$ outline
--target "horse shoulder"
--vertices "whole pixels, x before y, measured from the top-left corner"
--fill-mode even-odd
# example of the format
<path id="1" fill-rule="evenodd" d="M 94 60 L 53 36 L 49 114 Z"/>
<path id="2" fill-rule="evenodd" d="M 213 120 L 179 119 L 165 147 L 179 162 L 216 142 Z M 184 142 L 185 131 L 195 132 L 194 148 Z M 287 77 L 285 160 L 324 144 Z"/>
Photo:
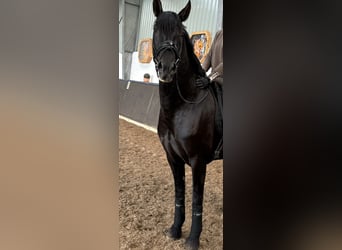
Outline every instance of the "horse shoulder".
<path id="1" fill-rule="evenodd" d="M 177 138 L 191 138 L 195 136 L 205 136 L 209 132 L 207 128 L 214 124 L 214 110 L 212 110 L 211 106 L 204 102 L 202 106 L 188 105 L 190 107 L 175 114 L 173 122 L 173 125 L 176 131 L 175 132 Z"/>

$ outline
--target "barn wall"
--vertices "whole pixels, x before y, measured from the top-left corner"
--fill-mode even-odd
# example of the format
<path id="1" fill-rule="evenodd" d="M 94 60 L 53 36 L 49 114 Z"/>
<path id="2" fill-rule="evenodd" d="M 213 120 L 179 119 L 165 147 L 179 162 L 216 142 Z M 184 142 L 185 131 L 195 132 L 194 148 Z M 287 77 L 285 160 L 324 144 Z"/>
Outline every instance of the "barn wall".
<path id="1" fill-rule="evenodd" d="M 152 127 L 157 128 L 158 119 L 159 115 L 159 89 L 158 85 L 139 82 L 133 81 L 119 80 L 119 114 L 136 121 Z"/>
<path id="2" fill-rule="evenodd" d="M 222 15 L 223 5 L 222 0 L 191 0 L 191 10 L 189 18 L 184 23 L 190 36 L 191 32 L 206 30 L 210 31 L 212 38 L 213 38 L 217 30 L 219 29 L 222 22 Z M 155 18 L 153 11 L 152 4 L 153 0 L 143 0 L 141 3 L 141 12 L 140 25 L 138 33 L 138 41 L 145 38 L 152 38 L 153 29 L 153 25 Z M 164 10 L 168 10 L 173 11 L 177 13 L 187 4 L 188 0 L 161 0 L 162 4 Z"/>
<path id="3" fill-rule="evenodd" d="M 138 52 L 133 52 L 132 55 L 132 62 L 131 67 L 130 80 L 135 81 L 143 81 L 144 77 L 145 72 L 146 73 L 150 74 L 150 82 L 158 84 L 159 82 L 157 74 L 155 69 L 155 65 L 153 60 L 152 59 L 150 63 L 140 63 L 139 60 L 138 56 Z"/>

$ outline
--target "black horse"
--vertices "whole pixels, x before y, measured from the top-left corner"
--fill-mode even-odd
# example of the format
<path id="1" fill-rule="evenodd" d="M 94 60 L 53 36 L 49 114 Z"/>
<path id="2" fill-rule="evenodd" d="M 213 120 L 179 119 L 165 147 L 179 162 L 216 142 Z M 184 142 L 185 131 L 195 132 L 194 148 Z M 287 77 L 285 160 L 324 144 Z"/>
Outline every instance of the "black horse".
<path id="1" fill-rule="evenodd" d="M 197 250 L 199 246 L 199 239 L 202 229 L 203 196 L 206 170 L 206 165 L 213 160 L 222 158 L 222 120 L 221 111 L 215 89 L 215 82 L 211 83 L 209 88 L 203 89 L 196 87 L 195 82 L 200 76 L 205 78 L 206 74 L 193 51 L 193 46 L 182 22 L 186 20 L 190 13 L 191 5 L 190 1 L 178 14 L 168 11 L 163 11 L 160 0 L 153 0 L 153 10 L 156 17 L 153 34 L 153 56 L 159 81 L 160 105 L 160 110 L 158 128 L 158 135 L 163 146 L 174 177 L 175 189 L 175 204 L 174 221 L 172 225 L 166 232 L 169 237 L 178 240 L 181 236 L 181 228 L 185 219 L 185 164 L 191 165 L 193 184 L 192 209 L 192 222 L 190 235 L 186 240 L 186 247 Z"/>

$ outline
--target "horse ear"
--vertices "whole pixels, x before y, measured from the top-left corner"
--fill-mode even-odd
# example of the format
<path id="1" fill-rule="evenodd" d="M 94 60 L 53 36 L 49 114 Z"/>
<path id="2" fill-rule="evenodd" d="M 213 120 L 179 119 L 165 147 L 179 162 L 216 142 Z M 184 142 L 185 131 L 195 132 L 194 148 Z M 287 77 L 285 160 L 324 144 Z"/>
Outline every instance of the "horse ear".
<path id="1" fill-rule="evenodd" d="M 189 0 L 187 4 L 178 14 L 178 15 L 180 18 L 182 22 L 186 20 L 188 17 L 190 13 L 191 8 L 191 4 L 190 0 Z"/>
<path id="2" fill-rule="evenodd" d="M 153 0 L 153 11 L 155 16 L 157 17 L 163 12 L 162 5 L 160 1 L 161 0 Z"/>

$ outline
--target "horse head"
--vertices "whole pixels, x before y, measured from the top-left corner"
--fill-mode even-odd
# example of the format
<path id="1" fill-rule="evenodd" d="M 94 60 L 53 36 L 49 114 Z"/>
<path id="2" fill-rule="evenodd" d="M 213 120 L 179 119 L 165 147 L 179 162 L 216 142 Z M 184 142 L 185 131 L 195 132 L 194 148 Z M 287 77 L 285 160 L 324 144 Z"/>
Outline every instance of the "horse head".
<path id="1" fill-rule="evenodd" d="M 181 62 L 181 58 L 184 58 L 183 54 L 185 46 L 184 41 L 184 36 L 187 34 L 182 23 L 188 18 L 191 8 L 191 2 L 189 0 L 187 4 L 178 14 L 170 11 L 163 11 L 162 5 L 160 0 L 153 0 L 153 11 L 156 18 L 154 25 L 153 36 L 153 57 L 155 64 L 157 74 L 160 82 L 172 82 L 177 72 L 178 67 Z"/>

